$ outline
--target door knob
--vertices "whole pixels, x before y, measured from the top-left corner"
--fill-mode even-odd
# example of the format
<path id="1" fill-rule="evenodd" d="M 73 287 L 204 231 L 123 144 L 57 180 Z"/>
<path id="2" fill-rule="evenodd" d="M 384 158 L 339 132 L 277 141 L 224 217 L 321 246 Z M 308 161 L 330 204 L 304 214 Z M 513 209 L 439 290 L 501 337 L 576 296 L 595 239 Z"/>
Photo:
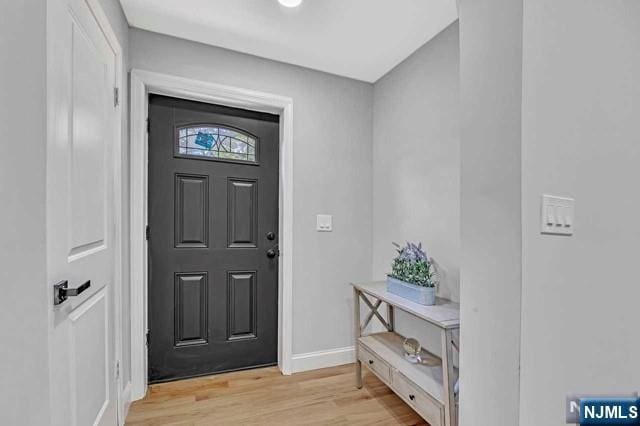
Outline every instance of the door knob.
<path id="1" fill-rule="evenodd" d="M 269 232 L 266 234 L 266 238 L 269 240 L 274 240 L 276 236 L 274 232 Z"/>
<path id="2" fill-rule="evenodd" d="M 269 258 L 273 258 L 277 256 L 279 254 L 278 245 L 276 245 L 272 248 L 267 250 L 266 253 L 267 257 Z"/>
<path id="3" fill-rule="evenodd" d="M 54 299 L 53 301 L 54 305 L 58 305 L 64 302 L 69 297 L 73 296 L 77 296 L 83 292 L 90 287 L 91 281 L 87 280 L 84 284 L 76 288 L 68 288 L 68 281 L 66 280 L 54 285 Z"/>

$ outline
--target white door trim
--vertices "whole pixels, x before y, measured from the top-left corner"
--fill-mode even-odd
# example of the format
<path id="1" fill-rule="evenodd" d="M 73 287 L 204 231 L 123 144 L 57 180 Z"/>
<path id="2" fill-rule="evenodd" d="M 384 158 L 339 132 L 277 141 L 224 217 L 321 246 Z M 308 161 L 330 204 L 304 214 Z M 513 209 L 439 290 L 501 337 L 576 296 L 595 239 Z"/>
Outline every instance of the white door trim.
<path id="1" fill-rule="evenodd" d="M 118 365 L 117 390 L 117 399 L 118 421 L 121 425 L 124 425 L 130 401 L 129 397 L 125 391 L 126 386 L 122 377 L 122 361 L 124 353 L 122 337 L 122 326 L 123 322 L 122 313 L 123 279 L 124 275 L 123 264 L 123 242 L 125 238 L 123 234 L 123 189 L 124 181 L 122 177 L 123 168 L 121 159 L 123 151 L 122 122 L 123 122 L 122 99 L 124 78 L 123 73 L 123 53 L 121 45 L 109 20 L 101 5 L 99 0 L 84 0 L 92 11 L 106 38 L 116 55 L 115 74 L 116 80 L 114 89 L 118 90 L 120 99 L 115 107 L 118 111 L 117 118 L 117 142 L 114 147 L 113 154 L 114 166 L 114 200 L 115 232 L 114 247 L 115 252 L 114 297 L 115 301 L 114 306 L 115 321 L 113 325 L 115 334 L 115 361 Z"/>
<path id="2" fill-rule="evenodd" d="M 293 221 L 293 99 L 283 96 L 141 70 L 133 69 L 131 73 L 131 132 L 130 137 L 131 153 L 131 225 L 131 367 L 132 383 L 131 396 L 133 400 L 143 398 L 147 389 L 147 351 L 145 339 L 147 328 L 147 246 L 145 235 L 147 220 L 147 202 L 148 150 L 147 129 L 148 95 L 151 93 L 277 114 L 280 116 L 280 185 L 279 189 L 280 205 L 279 229 L 280 235 L 279 245 L 281 253 L 279 260 L 278 366 L 284 375 L 292 373 L 292 329 Z"/>

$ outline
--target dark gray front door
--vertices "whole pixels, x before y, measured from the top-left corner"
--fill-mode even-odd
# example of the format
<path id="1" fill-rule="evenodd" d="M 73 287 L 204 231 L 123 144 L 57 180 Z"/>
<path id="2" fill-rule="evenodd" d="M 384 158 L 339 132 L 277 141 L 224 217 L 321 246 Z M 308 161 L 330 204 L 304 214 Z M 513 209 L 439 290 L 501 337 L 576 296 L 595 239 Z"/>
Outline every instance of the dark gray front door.
<path id="1" fill-rule="evenodd" d="M 149 382 L 155 382 L 277 363 L 278 183 L 279 119 L 274 115 L 152 95 L 149 108 L 149 288 Z"/>

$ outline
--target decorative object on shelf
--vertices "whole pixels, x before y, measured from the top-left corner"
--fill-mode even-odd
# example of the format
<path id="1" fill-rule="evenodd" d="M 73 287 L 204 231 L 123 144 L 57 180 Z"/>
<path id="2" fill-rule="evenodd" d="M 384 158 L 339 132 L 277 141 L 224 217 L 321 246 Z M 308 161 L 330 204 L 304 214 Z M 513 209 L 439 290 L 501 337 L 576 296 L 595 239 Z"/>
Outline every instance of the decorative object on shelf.
<path id="1" fill-rule="evenodd" d="M 389 292 L 423 305 L 434 305 L 436 301 L 436 287 L 435 277 L 436 273 L 433 259 L 429 259 L 423 249 L 421 242 L 417 245 L 408 241 L 406 247 L 401 247 L 397 244 L 393 243 L 397 249 L 398 255 L 392 263 L 392 271 L 387 277 L 387 289 Z"/>
<path id="2" fill-rule="evenodd" d="M 420 355 L 422 347 L 418 340 L 414 338 L 406 338 L 403 343 L 403 348 L 405 352 L 405 357 L 410 363 L 419 364 L 423 362 Z"/>

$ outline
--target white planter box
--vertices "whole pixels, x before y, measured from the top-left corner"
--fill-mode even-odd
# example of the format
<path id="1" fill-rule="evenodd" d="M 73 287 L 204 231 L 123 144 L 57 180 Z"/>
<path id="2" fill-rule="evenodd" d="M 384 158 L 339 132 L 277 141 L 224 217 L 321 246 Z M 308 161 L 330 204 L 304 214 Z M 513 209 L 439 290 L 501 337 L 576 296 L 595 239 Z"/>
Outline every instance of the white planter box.
<path id="1" fill-rule="evenodd" d="M 387 291 L 422 305 L 435 305 L 436 299 L 436 287 L 428 287 L 420 286 L 402 281 L 393 277 L 387 276 Z"/>

